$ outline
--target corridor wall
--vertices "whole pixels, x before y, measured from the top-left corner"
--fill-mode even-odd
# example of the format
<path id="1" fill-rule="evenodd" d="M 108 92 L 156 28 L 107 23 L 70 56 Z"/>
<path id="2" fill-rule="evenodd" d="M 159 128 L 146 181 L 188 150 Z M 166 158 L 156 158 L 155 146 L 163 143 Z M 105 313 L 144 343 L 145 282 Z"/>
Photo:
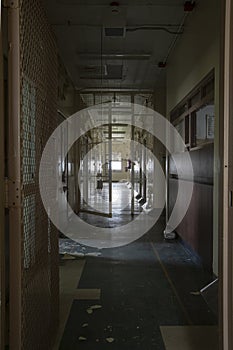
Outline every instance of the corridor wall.
<path id="1" fill-rule="evenodd" d="M 219 130 L 219 75 L 220 53 L 220 2 L 217 0 L 208 0 L 198 2 L 194 10 L 187 19 L 183 34 L 179 39 L 175 48 L 169 59 L 167 73 L 167 116 L 171 111 L 213 68 L 215 75 L 215 129 L 214 152 L 214 161 L 213 174 L 214 178 L 213 201 L 213 271 L 218 275 L 218 197 L 219 165 L 219 138 L 218 134 Z"/>

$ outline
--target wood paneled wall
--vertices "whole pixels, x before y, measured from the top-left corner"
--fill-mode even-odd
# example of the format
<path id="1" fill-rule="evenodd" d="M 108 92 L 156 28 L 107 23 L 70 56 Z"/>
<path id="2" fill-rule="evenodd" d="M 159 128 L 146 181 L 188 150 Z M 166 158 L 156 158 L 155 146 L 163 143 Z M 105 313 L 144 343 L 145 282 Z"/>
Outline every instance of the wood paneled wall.
<path id="1" fill-rule="evenodd" d="M 213 250 L 213 143 L 204 146 L 203 148 L 197 149 L 190 152 L 194 173 L 194 184 L 192 200 L 185 216 L 176 230 L 178 234 L 184 241 L 189 246 L 197 253 L 204 265 L 208 270 L 212 270 Z M 191 181 L 190 174 L 185 164 L 183 154 L 181 153 L 170 157 L 169 198 L 169 211 L 171 212 L 176 200 L 178 186 L 177 169 L 174 162 L 174 158 L 177 165 L 182 171 L 182 178 L 178 179 L 181 181 Z M 185 196 L 184 192 L 181 196 Z"/>

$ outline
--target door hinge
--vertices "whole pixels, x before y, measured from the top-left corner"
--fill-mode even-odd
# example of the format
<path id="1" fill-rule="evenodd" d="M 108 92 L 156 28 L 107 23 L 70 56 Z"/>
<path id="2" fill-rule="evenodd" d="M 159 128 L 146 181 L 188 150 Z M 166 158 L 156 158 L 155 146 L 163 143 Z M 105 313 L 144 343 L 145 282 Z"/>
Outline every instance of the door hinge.
<path id="1" fill-rule="evenodd" d="M 21 206 L 20 183 L 19 181 L 9 180 L 11 179 L 7 178 L 5 180 L 5 208 L 10 208 L 19 207 Z"/>
<path id="2" fill-rule="evenodd" d="M 231 190 L 229 192 L 229 207 L 232 207 L 233 205 L 233 194 Z"/>
<path id="3" fill-rule="evenodd" d="M 5 178 L 5 208 L 8 208 L 9 207 L 8 202 L 9 193 L 8 190 L 8 178 Z"/>
<path id="4" fill-rule="evenodd" d="M 3 6 L 7 8 L 16 9 L 14 8 L 19 8 L 19 0 L 3 0 Z"/>

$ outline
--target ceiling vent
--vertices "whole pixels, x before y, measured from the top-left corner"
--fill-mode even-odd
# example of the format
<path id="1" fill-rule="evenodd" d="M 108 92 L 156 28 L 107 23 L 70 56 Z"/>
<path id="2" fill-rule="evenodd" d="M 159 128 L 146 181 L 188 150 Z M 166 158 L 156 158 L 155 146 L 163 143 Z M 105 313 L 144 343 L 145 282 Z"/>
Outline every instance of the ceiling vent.
<path id="1" fill-rule="evenodd" d="M 80 73 L 80 78 L 83 79 L 92 79 L 92 77 L 95 77 L 100 78 L 107 75 L 107 66 L 105 65 L 87 65 L 85 66 L 78 66 L 78 69 Z"/>
<path id="2" fill-rule="evenodd" d="M 122 37 L 122 38 L 125 37 L 125 33 L 126 31 L 125 27 L 104 27 L 104 36 L 107 37 L 116 37 L 114 38 L 119 37 L 117 38 Z"/>
<path id="3" fill-rule="evenodd" d="M 125 8 L 121 8 L 118 2 L 112 2 L 109 7 L 106 8 L 104 12 L 103 29 L 103 33 L 104 37 L 117 38 L 121 38 L 125 37 L 126 31 L 126 13 Z"/>
<path id="4" fill-rule="evenodd" d="M 107 65 L 107 74 L 106 78 L 109 79 L 122 79 L 123 73 L 123 65 Z"/>
<path id="5" fill-rule="evenodd" d="M 104 65 L 102 66 L 93 65 L 89 66 L 79 66 L 78 69 L 80 73 L 80 79 L 102 79 L 117 80 L 122 79 L 123 75 L 123 65 Z"/>

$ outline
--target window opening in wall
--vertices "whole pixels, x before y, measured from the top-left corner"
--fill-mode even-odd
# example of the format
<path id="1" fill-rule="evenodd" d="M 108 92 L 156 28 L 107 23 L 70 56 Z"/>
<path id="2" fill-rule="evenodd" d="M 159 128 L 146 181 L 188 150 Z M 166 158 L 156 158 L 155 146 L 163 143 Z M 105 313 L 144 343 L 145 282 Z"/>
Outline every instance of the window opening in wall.
<path id="1" fill-rule="evenodd" d="M 214 142 L 214 130 L 215 126 L 214 119 L 215 112 L 214 99 L 214 71 L 211 71 L 207 77 L 182 101 L 180 102 L 170 114 L 170 119 L 183 139 L 187 150 L 190 150 L 202 146 L 209 143 Z"/>
<path id="2" fill-rule="evenodd" d="M 120 161 L 112 161 L 112 170 L 115 171 L 121 171 L 122 169 L 122 162 Z"/>

